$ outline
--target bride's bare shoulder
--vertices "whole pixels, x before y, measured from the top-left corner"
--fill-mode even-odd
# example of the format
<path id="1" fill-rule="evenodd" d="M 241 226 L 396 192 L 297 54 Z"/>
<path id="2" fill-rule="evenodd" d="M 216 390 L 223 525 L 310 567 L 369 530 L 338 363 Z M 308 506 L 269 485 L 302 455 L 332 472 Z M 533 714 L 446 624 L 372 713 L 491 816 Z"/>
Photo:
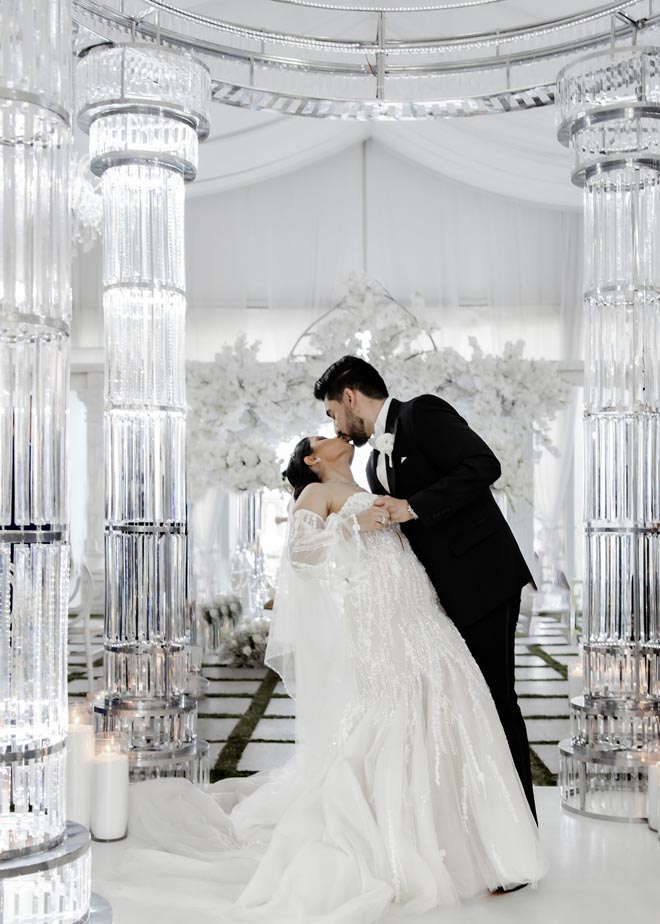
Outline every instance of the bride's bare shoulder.
<path id="1" fill-rule="evenodd" d="M 303 489 L 294 506 L 294 512 L 301 510 L 309 510 L 325 518 L 330 510 L 331 492 L 330 487 L 317 481 L 309 484 Z"/>

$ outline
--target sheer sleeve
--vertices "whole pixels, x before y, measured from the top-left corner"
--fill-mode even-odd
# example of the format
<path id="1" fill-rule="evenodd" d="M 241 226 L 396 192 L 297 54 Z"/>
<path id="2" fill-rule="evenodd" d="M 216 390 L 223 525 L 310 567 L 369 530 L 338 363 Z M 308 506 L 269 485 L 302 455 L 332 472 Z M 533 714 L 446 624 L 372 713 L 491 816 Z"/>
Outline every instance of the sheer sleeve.
<path id="1" fill-rule="evenodd" d="M 349 578 L 360 549 L 359 527 L 356 516 L 345 518 L 333 513 L 325 521 L 320 515 L 305 509 L 301 509 L 294 512 L 291 517 L 285 552 L 289 564 L 301 576 L 315 577 L 319 579 L 343 577 Z"/>
<path id="2" fill-rule="evenodd" d="M 331 515 L 326 519 L 308 510 L 301 509 L 290 514 L 286 541 L 282 556 L 266 655 L 266 664 L 280 674 L 288 693 L 296 699 L 296 737 L 298 742 L 309 746 L 304 749 L 306 754 L 321 754 L 331 739 L 352 696 L 354 681 L 352 665 L 350 619 L 347 614 L 347 605 L 351 595 L 353 582 L 361 580 L 364 552 L 356 518 Z"/>

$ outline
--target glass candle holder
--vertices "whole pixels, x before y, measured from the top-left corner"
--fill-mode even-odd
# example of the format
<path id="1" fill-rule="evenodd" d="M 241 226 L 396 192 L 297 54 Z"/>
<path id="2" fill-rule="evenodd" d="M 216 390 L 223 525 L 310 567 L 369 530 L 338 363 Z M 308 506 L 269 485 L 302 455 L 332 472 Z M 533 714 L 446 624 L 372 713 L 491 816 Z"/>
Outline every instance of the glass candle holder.
<path id="1" fill-rule="evenodd" d="M 69 727 L 79 728 L 81 726 L 93 726 L 93 718 L 89 700 L 85 699 L 78 702 L 70 702 L 68 708 L 68 719 Z"/>
<path id="2" fill-rule="evenodd" d="M 114 841 L 126 838 L 128 823 L 129 777 L 128 740 L 125 734 L 118 732 L 100 732 L 95 737 L 95 752 L 92 769 L 91 830 L 94 839 L 100 841 Z"/>
<path id="3" fill-rule="evenodd" d="M 582 658 L 579 658 L 577 662 L 568 666 L 568 694 L 569 702 L 575 697 L 583 694 L 584 690 L 584 679 Z"/>
<path id="4" fill-rule="evenodd" d="M 655 748 L 650 753 L 650 760 L 648 765 L 647 778 L 647 799 L 646 812 L 649 829 L 658 832 L 660 824 L 660 748 Z"/>
<path id="5" fill-rule="evenodd" d="M 95 752 L 94 741 L 94 732 L 91 712 L 87 701 L 69 704 L 68 729 L 66 739 L 66 818 L 89 828 L 90 824 L 92 776 L 92 764 Z"/>

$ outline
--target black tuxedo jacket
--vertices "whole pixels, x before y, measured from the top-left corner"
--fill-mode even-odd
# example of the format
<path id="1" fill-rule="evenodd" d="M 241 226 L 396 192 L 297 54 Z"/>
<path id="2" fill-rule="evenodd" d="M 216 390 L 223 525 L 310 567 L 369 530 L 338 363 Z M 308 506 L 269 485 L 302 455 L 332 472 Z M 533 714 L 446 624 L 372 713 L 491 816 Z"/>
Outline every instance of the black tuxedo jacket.
<path id="1" fill-rule="evenodd" d="M 516 541 L 489 488 L 501 475 L 500 463 L 490 449 L 451 405 L 436 396 L 424 395 L 406 402 L 392 400 L 385 428 L 395 436 L 391 460 L 386 460 L 391 496 L 406 499 L 420 519 L 407 522 L 402 527 L 415 553 L 425 567 L 447 613 L 457 626 L 467 626 L 481 619 L 507 599 L 517 594 L 532 578 Z M 371 492 L 379 494 L 387 493 L 375 475 L 378 453 L 373 451 L 366 468 Z"/>

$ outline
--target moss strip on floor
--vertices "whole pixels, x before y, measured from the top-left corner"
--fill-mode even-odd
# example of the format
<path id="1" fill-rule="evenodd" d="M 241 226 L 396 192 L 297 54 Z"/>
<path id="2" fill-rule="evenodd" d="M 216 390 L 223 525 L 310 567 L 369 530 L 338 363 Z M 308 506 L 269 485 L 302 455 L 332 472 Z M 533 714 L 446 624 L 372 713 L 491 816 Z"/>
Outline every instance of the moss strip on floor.
<path id="1" fill-rule="evenodd" d="M 557 661 L 539 644 L 534 644 L 529 646 L 529 653 L 539 657 L 549 666 L 561 674 L 563 679 L 567 681 L 568 675 L 568 670 L 566 666 Z"/>
<path id="2" fill-rule="evenodd" d="M 532 781 L 535 786 L 555 786 L 557 778 L 548 768 L 531 746 L 530 748 L 530 758 L 532 774 Z"/>
<path id="3" fill-rule="evenodd" d="M 236 770 L 245 749 L 259 721 L 263 716 L 272 697 L 275 688 L 280 679 L 276 673 L 269 669 L 253 697 L 248 709 L 231 732 L 210 773 L 210 779 L 212 783 L 229 777 L 244 776 L 249 776 L 251 772 Z"/>

